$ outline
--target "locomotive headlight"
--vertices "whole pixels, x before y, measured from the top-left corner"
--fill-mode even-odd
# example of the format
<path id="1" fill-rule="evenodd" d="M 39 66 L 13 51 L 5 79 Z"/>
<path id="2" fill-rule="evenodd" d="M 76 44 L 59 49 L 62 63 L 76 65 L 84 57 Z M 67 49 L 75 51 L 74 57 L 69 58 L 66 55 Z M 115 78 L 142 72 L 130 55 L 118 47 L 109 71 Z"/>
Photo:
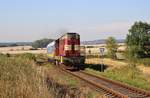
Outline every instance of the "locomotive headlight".
<path id="1" fill-rule="evenodd" d="M 71 50 L 71 45 L 65 45 L 64 48 L 66 50 Z"/>
<path id="2" fill-rule="evenodd" d="M 66 50 L 72 50 L 72 46 L 70 45 L 65 45 L 64 48 Z M 80 46 L 78 45 L 74 45 L 74 50 L 80 50 Z"/>
<path id="3" fill-rule="evenodd" d="M 75 45 L 75 50 L 80 50 L 80 46 L 79 45 Z"/>

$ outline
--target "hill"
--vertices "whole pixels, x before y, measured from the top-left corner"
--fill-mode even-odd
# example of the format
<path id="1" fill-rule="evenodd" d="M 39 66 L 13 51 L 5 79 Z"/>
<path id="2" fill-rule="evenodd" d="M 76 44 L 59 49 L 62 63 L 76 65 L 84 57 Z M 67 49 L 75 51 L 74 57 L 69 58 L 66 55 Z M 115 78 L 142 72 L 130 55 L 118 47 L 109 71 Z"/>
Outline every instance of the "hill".
<path id="1" fill-rule="evenodd" d="M 87 41 L 82 41 L 81 44 L 86 45 L 90 45 L 101 44 L 105 44 L 106 39 L 101 39 L 99 40 Z M 124 43 L 125 39 L 117 39 L 117 41 L 116 39 L 117 43 Z"/>

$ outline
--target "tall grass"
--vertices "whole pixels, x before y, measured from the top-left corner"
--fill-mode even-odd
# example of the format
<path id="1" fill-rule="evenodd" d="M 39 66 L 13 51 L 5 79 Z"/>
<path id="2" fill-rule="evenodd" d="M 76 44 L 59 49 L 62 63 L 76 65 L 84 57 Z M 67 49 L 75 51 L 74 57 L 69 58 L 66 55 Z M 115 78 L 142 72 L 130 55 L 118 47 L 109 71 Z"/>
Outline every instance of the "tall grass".
<path id="1" fill-rule="evenodd" d="M 127 66 L 123 67 L 114 69 L 107 70 L 103 72 L 101 72 L 88 68 L 86 70 L 87 72 L 98 76 L 101 75 L 109 78 L 115 80 L 126 83 L 127 84 L 140 88 L 147 90 L 150 90 L 150 81 L 148 81 L 148 79 L 143 76 L 141 72 L 137 69 L 131 66 Z"/>
<path id="2" fill-rule="evenodd" d="M 34 63 L 30 58 L 23 56 L 25 57 L 20 56 L 16 57 L 8 57 L 4 55 L 0 55 L 0 98 L 48 98 L 50 96 L 46 86 L 44 82 L 43 72 L 41 71 L 39 71 L 35 68 Z"/>
<path id="3" fill-rule="evenodd" d="M 60 78 L 54 70 L 53 72 L 54 68 L 51 64 L 43 64 L 43 66 L 40 66 L 36 65 L 35 59 L 43 57 L 42 55 L 37 55 L 26 53 L 28 54 L 20 54 L 7 56 L 7 55 L 0 54 L 0 98 L 67 98 L 75 98 L 75 96 L 77 96 L 76 92 L 79 92 L 79 90 L 77 89 L 73 89 L 76 84 L 76 81 L 72 80 L 72 79 L 65 76 L 61 73 L 61 79 Z M 49 77 L 52 76 L 54 76 L 52 75 L 57 76 L 53 79 Z M 62 81 L 58 82 L 56 79 L 60 79 Z M 64 82 L 65 81 L 67 81 L 67 83 L 65 84 L 63 84 Z M 62 78 L 62 76 L 64 80 L 63 82 Z M 75 93 L 71 93 L 74 92 L 75 92 Z"/>

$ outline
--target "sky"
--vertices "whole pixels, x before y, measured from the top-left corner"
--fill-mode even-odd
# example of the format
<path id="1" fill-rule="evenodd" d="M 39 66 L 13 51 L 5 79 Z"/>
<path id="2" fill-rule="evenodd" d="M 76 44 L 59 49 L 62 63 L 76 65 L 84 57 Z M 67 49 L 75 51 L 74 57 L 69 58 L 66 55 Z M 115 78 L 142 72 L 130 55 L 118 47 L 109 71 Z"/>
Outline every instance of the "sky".
<path id="1" fill-rule="evenodd" d="M 80 34 L 82 41 L 86 40 L 90 40 L 105 39 L 111 35 L 117 39 L 125 39 L 129 28 L 133 25 L 135 21 L 139 21 L 150 22 L 150 0 L 0 0 L 0 42 L 9 42 L 28 41 L 32 41 L 43 38 L 53 38 L 55 39 L 62 35 L 65 32 L 76 32 Z"/>

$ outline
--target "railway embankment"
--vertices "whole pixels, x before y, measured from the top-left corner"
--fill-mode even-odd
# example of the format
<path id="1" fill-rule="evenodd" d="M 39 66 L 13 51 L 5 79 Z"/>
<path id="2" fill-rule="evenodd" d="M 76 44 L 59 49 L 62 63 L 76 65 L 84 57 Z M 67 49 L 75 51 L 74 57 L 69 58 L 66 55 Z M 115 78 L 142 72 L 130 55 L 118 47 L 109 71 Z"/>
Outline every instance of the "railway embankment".
<path id="1" fill-rule="evenodd" d="M 103 64 L 108 66 L 107 67 L 104 71 L 105 72 L 100 72 L 100 70 L 95 70 L 94 68 L 90 66 L 88 69 L 88 66 L 85 70 L 86 72 L 99 76 L 104 76 L 113 80 L 116 80 L 129 85 L 140 88 L 147 90 L 149 90 L 150 92 L 150 85 L 149 87 L 150 83 L 149 74 L 150 70 L 149 72 L 149 67 L 144 66 L 140 65 L 136 67 L 128 66 L 128 64 L 124 62 L 120 61 L 114 61 L 110 59 L 103 59 Z M 101 60 L 99 59 L 90 59 L 86 60 L 86 63 L 90 63 L 88 65 L 93 63 L 97 66 L 100 66 Z"/>
<path id="2" fill-rule="evenodd" d="M 97 92 L 95 88 L 89 86 L 85 81 L 81 81 L 81 80 L 75 77 L 74 77 L 71 75 L 62 71 L 59 67 L 55 67 L 57 66 L 51 64 L 47 64 L 44 68 L 46 69 L 47 76 L 48 76 L 47 78 L 54 81 L 53 82 L 52 84 L 51 81 L 47 83 L 50 87 L 52 87 L 50 90 L 51 91 L 54 93 L 55 91 L 55 96 L 56 98 L 60 96 L 59 94 L 64 95 L 62 96 L 66 96 L 63 98 L 102 98 L 103 94 L 102 92 Z M 53 89 L 53 86 L 55 88 L 57 89 Z"/>

